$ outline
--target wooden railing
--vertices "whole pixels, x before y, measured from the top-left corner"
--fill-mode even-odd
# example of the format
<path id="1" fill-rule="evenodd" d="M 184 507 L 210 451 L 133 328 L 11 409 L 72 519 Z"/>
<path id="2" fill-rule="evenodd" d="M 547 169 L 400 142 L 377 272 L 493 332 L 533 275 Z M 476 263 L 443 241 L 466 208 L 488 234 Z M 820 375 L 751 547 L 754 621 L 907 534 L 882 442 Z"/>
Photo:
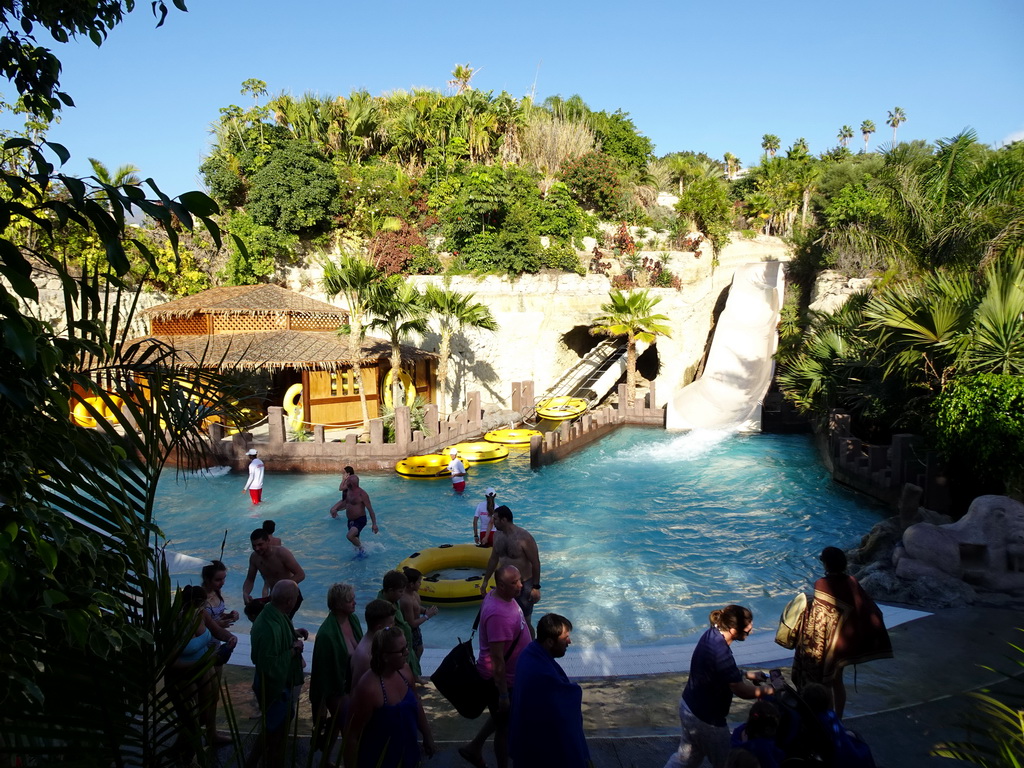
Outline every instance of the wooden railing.
<path id="1" fill-rule="evenodd" d="M 268 408 L 268 431 L 265 439 L 246 432 L 226 436 L 223 427 L 217 424 L 210 425 L 209 442 L 212 463 L 231 466 L 240 471 L 247 466 L 246 451 L 255 446 L 270 470 L 315 473 L 338 473 L 348 464 L 359 470 L 391 470 L 397 461 L 411 455 L 438 453 L 454 443 L 481 439 L 486 429 L 509 424 L 486 426 L 479 391 L 468 395 L 467 407 L 442 419 L 435 404 L 426 407 L 423 431 L 412 429 L 409 407 L 398 407 L 395 412 L 395 442 L 385 442 L 383 420 L 371 419 L 368 440 L 360 442 L 355 431 L 347 433 L 343 439 L 329 441 L 326 428 L 317 424 L 309 441 L 288 441 L 285 423 L 286 417 L 282 407 Z M 552 463 L 587 445 L 617 427 L 628 424 L 664 427 L 664 408 L 650 407 L 655 400 L 653 382 L 649 392 L 632 406 L 626 405 L 626 386 L 619 386 L 619 406 L 589 412 L 572 424 L 564 424 L 556 430 L 536 439 L 531 448 L 531 464 L 536 467 Z M 521 413 L 535 403 L 533 381 L 512 383 L 511 404 L 513 412 Z"/>

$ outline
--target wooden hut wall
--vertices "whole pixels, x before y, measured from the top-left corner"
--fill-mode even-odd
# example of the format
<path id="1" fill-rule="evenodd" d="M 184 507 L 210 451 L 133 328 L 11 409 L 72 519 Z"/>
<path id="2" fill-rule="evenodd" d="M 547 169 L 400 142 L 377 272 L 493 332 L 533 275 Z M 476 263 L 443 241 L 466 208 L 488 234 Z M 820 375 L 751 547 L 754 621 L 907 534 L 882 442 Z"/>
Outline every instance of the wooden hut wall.
<path id="1" fill-rule="evenodd" d="M 346 367 L 333 371 L 307 371 L 304 376 L 306 380 L 304 385 L 309 394 L 307 399 L 309 411 L 308 421 L 314 424 L 335 425 L 358 423 L 362 421 L 358 384 L 354 371 L 350 368 Z M 379 415 L 378 392 L 377 383 L 379 372 L 376 363 L 366 363 L 361 368 L 362 385 L 366 394 L 367 404 L 370 418 L 375 418 Z"/>

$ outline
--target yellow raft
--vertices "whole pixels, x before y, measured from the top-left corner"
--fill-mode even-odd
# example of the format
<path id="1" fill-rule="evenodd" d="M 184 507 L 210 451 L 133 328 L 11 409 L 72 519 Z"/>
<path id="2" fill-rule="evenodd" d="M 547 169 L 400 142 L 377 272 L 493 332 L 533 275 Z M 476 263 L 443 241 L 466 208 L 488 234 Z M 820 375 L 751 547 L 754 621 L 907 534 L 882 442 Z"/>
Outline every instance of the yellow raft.
<path id="1" fill-rule="evenodd" d="M 399 564 L 398 571 L 407 566 L 418 570 L 425 575 L 418 591 L 422 602 L 443 605 L 469 605 L 483 600 L 479 590 L 482 579 L 482 574 L 488 564 L 492 550 L 471 544 L 446 544 L 413 553 Z M 443 578 L 436 572 L 463 569 L 475 572 L 463 578 Z"/>
<path id="2" fill-rule="evenodd" d="M 450 453 L 451 450 L 456 450 L 464 462 L 468 459 L 475 464 L 495 462 L 506 459 L 509 454 L 508 448 L 503 445 L 492 442 L 465 442 L 452 445 L 446 449 L 444 453 Z"/>
<path id="3" fill-rule="evenodd" d="M 116 426 L 119 422 L 118 413 L 124 407 L 124 402 L 119 396 L 110 396 L 112 408 L 100 397 L 89 397 L 84 399 L 98 412 L 100 418 Z M 71 417 L 72 422 L 78 426 L 93 429 L 98 425 L 98 421 L 92 415 L 83 401 L 79 401 L 72 410 Z"/>
<path id="4" fill-rule="evenodd" d="M 485 441 L 516 446 L 529 446 L 531 437 L 543 435 L 540 431 L 532 429 L 500 429 L 487 432 L 484 436 Z"/>
<path id="5" fill-rule="evenodd" d="M 427 454 L 408 457 L 396 463 L 395 470 L 401 475 L 408 477 L 426 478 L 441 477 L 451 477 L 447 467 L 451 459 L 450 455 L 444 454 Z M 459 455 L 467 469 L 471 466 L 471 462 L 464 456 Z"/>
<path id="6" fill-rule="evenodd" d="M 587 400 L 581 398 L 561 397 L 554 397 L 545 400 L 537 404 L 535 410 L 538 416 L 551 420 L 565 420 L 577 417 L 586 411 L 589 406 Z"/>

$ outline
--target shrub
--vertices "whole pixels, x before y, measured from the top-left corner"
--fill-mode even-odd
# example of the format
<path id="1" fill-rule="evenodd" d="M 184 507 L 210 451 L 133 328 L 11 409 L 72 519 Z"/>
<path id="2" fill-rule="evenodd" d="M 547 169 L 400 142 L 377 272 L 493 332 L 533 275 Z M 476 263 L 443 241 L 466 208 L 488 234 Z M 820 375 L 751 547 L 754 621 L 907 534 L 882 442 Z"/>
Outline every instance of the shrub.
<path id="1" fill-rule="evenodd" d="M 577 253 L 570 245 L 562 243 L 554 243 L 543 252 L 543 261 L 544 267 L 577 274 L 584 275 L 586 271 Z"/>
<path id="2" fill-rule="evenodd" d="M 934 429 L 937 447 L 946 455 L 967 463 L 966 469 L 975 476 L 1008 482 L 1019 485 L 1024 475 L 1024 377 L 992 374 L 956 378 L 947 384 L 935 401 Z"/>
<path id="3" fill-rule="evenodd" d="M 594 209 L 599 216 L 606 219 L 615 219 L 621 217 L 622 207 L 623 188 L 615 162 L 609 156 L 599 152 L 591 152 L 570 163 L 563 171 L 561 177 L 576 200 L 586 208 Z"/>
<path id="4" fill-rule="evenodd" d="M 413 248 L 420 248 L 426 251 L 426 240 L 418 229 L 403 222 L 397 231 L 383 231 L 376 234 L 369 243 L 368 252 L 378 267 L 387 274 L 396 274 L 408 271 L 408 264 L 413 258 Z"/>
<path id="5" fill-rule="evenodd" d="M 305 233 L 329 228 L 340 210 L 340 190 L 333 166 L 310 145 L 294 140 L 272 152 L 265 165 L 251 177 L 246 210 L 255 224 L 273 228 L 289 233 Z"/>
<path id="6" fill-rule="evenodd" d="M 405 271 L 409 274 L 417 274 L 430 275 L 439 273 L 444 269 L 438 256 L 430 251 L 426 246 L 413 245 L 410 249 L 410 254 L 411 258 L 405 263 Z"/>

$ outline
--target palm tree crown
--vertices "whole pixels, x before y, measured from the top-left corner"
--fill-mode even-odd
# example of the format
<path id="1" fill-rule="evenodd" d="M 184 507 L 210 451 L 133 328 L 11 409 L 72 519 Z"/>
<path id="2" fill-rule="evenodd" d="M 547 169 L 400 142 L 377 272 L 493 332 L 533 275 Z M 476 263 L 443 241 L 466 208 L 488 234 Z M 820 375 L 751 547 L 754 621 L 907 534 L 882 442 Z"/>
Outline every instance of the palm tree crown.
<path id="1" fill-rule="evenodd" d="M 892 110 L 888 112 L 888 117 L 886 123 L 893 128 L 893 146 L 896 142 L 896 134 L 898 126 L 907 120 L 906 114 L 901 107 L 897 106 Z"/>
<path id="2" fill-rule="evenodd" d="M 860 128 L 864 141 L 865 149 L 864 147 L 865 154 L 868 150 L 868 144 L 870 135 L 876 131 L 876 127 L 873 121 L 869 120 L 864 120 L 861 125 Z"/>
<path id="3" fill-rule="evenodd" d="M 671 337 L 671 328 L 666 323 L 670 320 L 666 315 L 654 313 L 654 307 L 660 302 L 660 298 L 652 298 L 647 289 L 625 293 L 613 289 L 609 294 L 610 302 L 603 304 L 600 309 L 604 314 L 595 319 L 590 333 L 611 336 L 627 336 L 627 386 L 629 405 L 634 403 L 637 378 L 636 361 L 636 342 L 653 343 L 658 336 Z"/>
<path id="4" fill-rule="evenodd" d="M 438 367 L 438 390 L 441 401 L 446 403 L 446 394 L 449 362 L 451 354 L 451 340 L 455 333 L 465 328 L 477 328 L 482 330 L 497 331 L 499 327 L 489 308 L 484 304 L 475 301 L 473 292 L 464 294 L 450 288 L 450 280 L 446 279 L 443 286 L 428 285 L 424 298 L 431 314 L 437 318 L 440 326 L 439 362 Z M 459 394 L 456 387 L 456 400 Z"/>
<path id="5" fill-rule="evenodd" d="M 773 158 L 781 145 L 781 140 L 777 135 L 771 134 L 763 134 L 761 148 Z"/>

